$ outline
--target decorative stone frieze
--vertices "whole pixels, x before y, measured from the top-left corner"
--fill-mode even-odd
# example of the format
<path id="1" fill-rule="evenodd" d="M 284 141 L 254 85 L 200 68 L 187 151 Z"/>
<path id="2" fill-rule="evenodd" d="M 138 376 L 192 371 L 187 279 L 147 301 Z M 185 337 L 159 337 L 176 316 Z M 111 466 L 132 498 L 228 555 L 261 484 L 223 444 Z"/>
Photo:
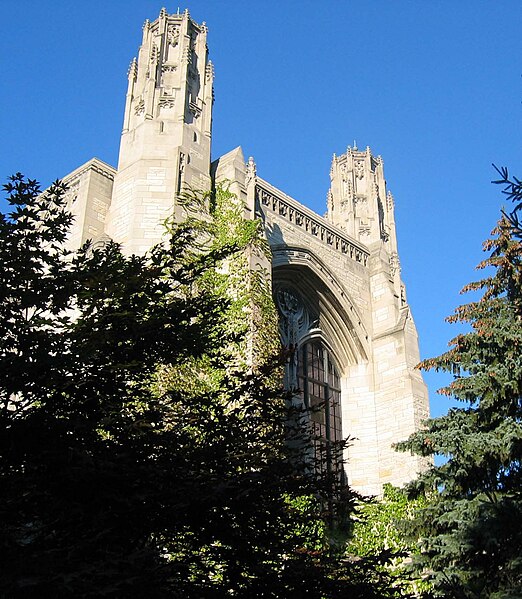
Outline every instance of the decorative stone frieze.
<path id="1" fill-rule="evenodd" d="M 256 198 L 263 206 L 275 212 L 314 237 L 318 238 L 322 242 L 343 254 L 347 255 L 353 260 L 366 266 L 368 262 L 369 253 L 355 243 L 342 233 L 342 232 L 331 227 L 328 223 L 319 217 L 314 217 L 302 210 L 296 202 L 293 206 L 287 199 L 281 198 L 269 191 L 258 185 L 255 190 Z"/>

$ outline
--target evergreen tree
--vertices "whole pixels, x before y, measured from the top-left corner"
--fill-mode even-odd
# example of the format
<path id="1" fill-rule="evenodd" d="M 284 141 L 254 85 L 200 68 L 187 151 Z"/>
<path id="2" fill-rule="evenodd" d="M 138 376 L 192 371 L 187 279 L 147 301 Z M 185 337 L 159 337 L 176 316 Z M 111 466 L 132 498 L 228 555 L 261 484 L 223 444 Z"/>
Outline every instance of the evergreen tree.
<path id="1" fill-rule="evenodd" d="M 186 221 L 170 224 L 164 243 L 142 257 L 123 255 L 116 243 L 97 248 L 87 245 L 75 253 L 62 249 L 72 217 L 65 211 L 64 187 L 58 182 L 42 195 L 36 183 L 16 174 L 6 187 L 12 213 L 0 216 L 0 488 L 1 560 L 0 595 L 11 598 L 72 597 L 275 597 L 394 597 L 385 575 L 368 559 L 353 564 L 342 560 L 342 550 L 330 542 L 324 510 L 332 483 L 314 475 L 301 450 L 308 441 L 301 428 L 289 426 L 288 400 L 274 382 L 278 377 L 266 356 L 255 368 L 240 359 L 247 333 L 269 345 L 259 312 L 267 310 L 269 327 L 274 313 L 259 273 L 244 284 L 244 255 L 258 247 L 256 224 L 239 219 L 239 207 L 226 206 L 227 193 L 218 189 L 213 211 L 208 198 L 192 197 Z M 346 510 L 350 513 L 354 494 L 345 490 Z"/>
<path id="2" fill-rule="evenodd" d="M 450 409 L 447 415 L 428 421 L 426 429 L 415 434 L 402 447 L 429 457 L 439 453 L 448 459 L 443 465 L 433 467 L 417 481 L 417 489 L 437 489 L 428 505 L 417 514 L 416 533 L 419 539 L 421 555 L 419 567 L 434 581 L 434 596 L 477 599 L 522 597 L 522 312 L 522 237 L 518 219 L 522 198 L 522 192 L 519 180 L 509 180 L 507 170 L 501 169 L 499 183 L 505 184 L 504 192 L 516 205 L 511 213 L 503 213 L 493 233 L 494 237 L 484 243 L 484 250 L 491 254 L 478 266 L 487 272 L 482 280 L 467 285 L 463 292 L 480 292 L 481 298 L 459 307 L 448 321 L 466 324 L 470 329 L 451 340 L 449 352 L 421 363 L 422 368 L 452 373 L 453 381 L 440 392 L 461 401 L 464 406 Z"/>

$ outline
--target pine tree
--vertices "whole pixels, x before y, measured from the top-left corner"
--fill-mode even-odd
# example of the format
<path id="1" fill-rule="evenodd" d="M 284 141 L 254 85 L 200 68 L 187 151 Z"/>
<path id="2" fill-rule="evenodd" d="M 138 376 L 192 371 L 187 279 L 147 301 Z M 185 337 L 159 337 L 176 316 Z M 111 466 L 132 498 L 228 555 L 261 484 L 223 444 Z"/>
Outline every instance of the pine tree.
<path id="1" fill-rule="evenodd" d="M 421 555 L 419 568 L 433 580 L 435 596 L 476 599 L 522 597 L 522 305 L 522 237 L 517 214 L 521 208 L 522 190 L 518 179 L 510 180 L 506 169 L 501 169 L 499 182 L 505 185 L 504 193 L 516 204 L 512 213 L 503 213 L 490 239 L 484 243 L 484 250 L 491 254 L 477 267 L 485 270 L 485 278 L 465 286 L 463 292 L 480 293 L 481 297 L 458 308 L 448 321 L 467 325 L 470 330 L 457 335 L 450 343 L 449 352 L 421 363 L 421 368 L 447 372 L 453 375 L 451 383 L 440 392 L 461 402 L 463 406 L 450 409 L 447 415 L 427 421 L 427 428 L 413 435 L 402 447 L 427 456 L 439 454 L 448 458 L 444 464 L 433 467 L 417 481 L 417 489 L 437 489 L 428 505 L 417 514 L 416 529 Z"/>

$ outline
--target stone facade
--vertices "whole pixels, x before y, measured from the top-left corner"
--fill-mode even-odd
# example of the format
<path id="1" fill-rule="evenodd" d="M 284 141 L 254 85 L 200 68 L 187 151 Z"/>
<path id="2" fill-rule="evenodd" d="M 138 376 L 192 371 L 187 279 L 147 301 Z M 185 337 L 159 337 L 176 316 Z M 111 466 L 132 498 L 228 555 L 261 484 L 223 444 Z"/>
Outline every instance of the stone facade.
<path id="1" fill-rule="evenodd" d="M 285 297 L 288 305 L 280 313 L 295 355 L 311 341 L 324 350 L 340 384 L 340 412 L 343 435 L 354 439 L 347 451 L 347 474 L 350 485 L 365 494 L 379 494 L 383 483 L 401 484 L 413 478 L 423 465 L 419 458 L 395 452 L 392 444 L 406 438 L 428 415 L 428 395 L 422 377 L 415 367 L 419 360 L 417 335 L 401 278 L 394 218 L 394 199 L 386 189 L 382 159 L 353 147 L 333 158 L 326 217 L 321 217 L 258 176 L 254 159 L 245 160 L 240 147 L 211 162 L 211 139 L 213 66 L 208 59 L 206 26 L 195 23 L 188 13 L 169 15 L 163 8 L 155 22 L 145 22 L 139 56 L 131 62 L 118 166 L 117 170 L 95 158 L 63 178 L 69 186 L 69 206 L 77 218 L 68 243 L 75 248 L 88 239 L 103 240 L 109 237 L 121 243 L 126 252 L 141 254 L 162 238 L 162 223 L 167 216 L 181 214 L 175 198 L 182 188 L 207 189 L 216 181 L 227 180 L 233 192 L 244 202 L 246 218 L 261 219 L 272 251 L 271 273 L 275 297 Z M 296 358 L 287 375 L 298 379 L 297 369 L 303 369 Z"/>

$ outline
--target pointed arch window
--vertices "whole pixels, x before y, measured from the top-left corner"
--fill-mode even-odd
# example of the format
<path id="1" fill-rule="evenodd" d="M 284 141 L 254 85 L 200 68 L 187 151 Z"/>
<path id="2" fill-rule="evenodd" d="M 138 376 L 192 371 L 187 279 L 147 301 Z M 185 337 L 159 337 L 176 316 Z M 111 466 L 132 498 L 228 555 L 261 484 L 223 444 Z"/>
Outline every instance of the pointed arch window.
<path id="1" fill-rule="evenodd" d="M 341 391 L 340 378 L 333 358 L 325 343 L 319 336 L 309 338 L 312 328 L 317 336 L 321 332 L 314 328 L 317 321 L 309 312 L 300 295 L 295 289 L 280 287 L 275 294 L 280 314 L 280 330 L 282 342 L 288 355 L 285 371 L 285 384 L 288 389 L 294 390 L 302 397 L 304 405 L 309 411 L 310 423 L 314 440 L 315 457 L 316 467 L 322 471 L 335 472 L 342 476 L 342 455 Z"/>
<path id="2" fill-rule="evenodd" d="M 297 371 L 298 387 L 302 396 L 305 407 L 310 410 L 310 419 L 315 440 L 316 457 L 316 463 L 321 470 L 341 470 L 341 443 L 343 439 L 341 417 L 341 389 L 340 378 L 331 354 L 321 340 L 313 339 L 301 344 L 298 350 L 298 364 Z"/>

